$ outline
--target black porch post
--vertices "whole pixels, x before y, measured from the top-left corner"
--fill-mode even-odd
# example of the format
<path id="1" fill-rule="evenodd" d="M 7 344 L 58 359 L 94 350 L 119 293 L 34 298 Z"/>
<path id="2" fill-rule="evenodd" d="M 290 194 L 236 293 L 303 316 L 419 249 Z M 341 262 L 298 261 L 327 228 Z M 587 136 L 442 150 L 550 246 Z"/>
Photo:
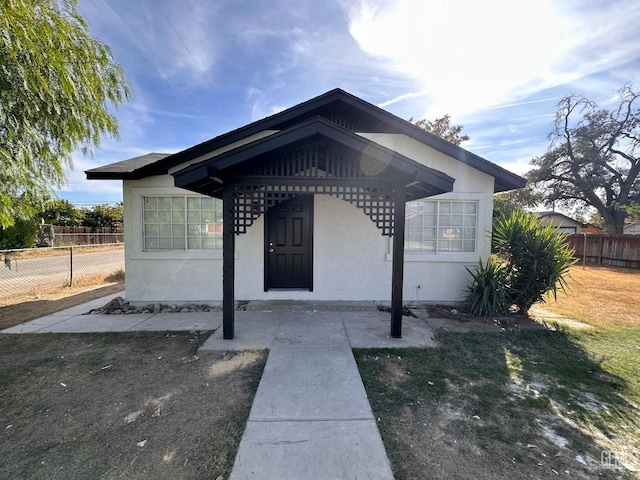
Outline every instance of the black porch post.
<path id="1" fill-rule="evenodd" d="M 402 315 L 403 293 L 404 253 L 405 217 L 405 206 L 406 194 L 404 185 L 394 189 L 394 220 L 393 239 L 392 262 L 392 285 L 391 308 L 391 338 L 402 338 Z"/>
<path id="2" fill-rule="evenodd" d="M 234 256 L 235 252 L 234 213 L 232 186 L 225 185 L 223 188 L 223 339 L 234 339 L 234 324 L 235 302 L 234 288 L 235 268 Z"/>

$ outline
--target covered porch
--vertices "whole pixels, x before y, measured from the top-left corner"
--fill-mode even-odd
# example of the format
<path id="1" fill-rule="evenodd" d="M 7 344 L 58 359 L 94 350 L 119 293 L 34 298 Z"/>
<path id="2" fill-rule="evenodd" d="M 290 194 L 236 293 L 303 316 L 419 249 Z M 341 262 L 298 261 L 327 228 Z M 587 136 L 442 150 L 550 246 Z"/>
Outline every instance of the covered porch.
<path id="1" fill-rule="evenodd" d="M 173 174 L 176 186 L 223 200 L 223 339 L 234 339 L 236 309 L 235 286 L 235 237 L 244 234 L 253 223 L 273 207 L 303 196 L 327 195 L 339 198 L 357 207 L 374 223 L 381 235 L 393 237 L 391 279 L 391 338 L 402 337 L 402 326 L 405 202 L 452 191 L 454 179 L 440 171 L 430 168 L 354 133 L 321 117 L 314 118 L 273 133 L 261 139 L 185 168 Z M 266 260 L 273 251 L 265 235 L 264 254 Z M 270 289 L 265 279 L 265 292 Z M 313 228 L 312 221 L 304 229 Z"/>

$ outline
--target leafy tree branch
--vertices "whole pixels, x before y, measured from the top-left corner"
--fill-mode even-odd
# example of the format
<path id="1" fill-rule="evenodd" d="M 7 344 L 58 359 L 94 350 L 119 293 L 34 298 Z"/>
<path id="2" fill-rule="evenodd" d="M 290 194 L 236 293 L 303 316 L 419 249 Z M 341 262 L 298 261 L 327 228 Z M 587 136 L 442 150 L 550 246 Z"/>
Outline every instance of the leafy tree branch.
<path id="1" fill-rule="evenodd" d="M 65 182 L 65 170 L 72 166 L 71 154 L 76 148 L 88 155 L 104 136 L 117 137 L 118 129 L 116 118 L 109 110 L 109 105 L 116 107 L 129 96 L 129 88 L 124 78 L 123 70 L 114 62 L 109 47 L 89 34 L 87 24 L 79 12 L 77 0 L 5 0 L 0 3 L 0 124 L 0 227 L 10 226 L 16 218 L 26 218 L 42 208 L 51 195 L 54 188 L 59 188 Z"/>

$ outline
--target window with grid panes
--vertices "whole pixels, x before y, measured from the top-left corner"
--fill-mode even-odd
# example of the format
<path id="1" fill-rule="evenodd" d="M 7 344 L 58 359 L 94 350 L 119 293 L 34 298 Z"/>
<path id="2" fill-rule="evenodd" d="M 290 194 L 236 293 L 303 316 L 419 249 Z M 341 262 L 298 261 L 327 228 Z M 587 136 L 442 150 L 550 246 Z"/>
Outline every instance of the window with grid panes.
<path id="1" fill-rule="evenodd" d="M 473 201 L 415 201 L 407 203 L 406 210 L 405 239 L 405 251 L 410 252 L 437 253 L 472 253 L 476 251 L 477 209 L 477 202 Z"/>
<path id="2" fill-rule="evenodd" d="M 143 239 L 145 251 L 170 250 L 179 250 L 222 249 L 222 200 L 207 197 L 163 196 L 149 196 L 143 198 Z"/>

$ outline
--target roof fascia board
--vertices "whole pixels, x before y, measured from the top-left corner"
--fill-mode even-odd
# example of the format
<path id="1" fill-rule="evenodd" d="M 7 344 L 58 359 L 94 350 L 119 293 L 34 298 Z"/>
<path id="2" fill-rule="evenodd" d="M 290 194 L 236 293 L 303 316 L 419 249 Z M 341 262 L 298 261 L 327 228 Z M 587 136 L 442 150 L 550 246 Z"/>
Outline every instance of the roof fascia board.
<path id="1" fill-rule="evenodd" d="M 178 186 L 189 184 L 180 179 L 179 185 L 177 180 L 181 177 L 188 178 L 193 180 L 209 174 L 209 166 L 221 171 L 260 155 L 298 141 L 317 135 L 331 139 L 348 147 L 361 152 L 366 150 L 368 154 L 382 161 L 389 163 L 393 167 L 406 173 L 425 172 L 420 175 L 427 173 L 445 184 L 453 182 L 453 178 L 439 171 L 423 165 L 413 160 L 339 126 L 321 117 L 315 117 L 302 123 L 238 148 L 186 168 L 173 174 Z M 197 170 L 197 175 L 190 175 Z"/>

